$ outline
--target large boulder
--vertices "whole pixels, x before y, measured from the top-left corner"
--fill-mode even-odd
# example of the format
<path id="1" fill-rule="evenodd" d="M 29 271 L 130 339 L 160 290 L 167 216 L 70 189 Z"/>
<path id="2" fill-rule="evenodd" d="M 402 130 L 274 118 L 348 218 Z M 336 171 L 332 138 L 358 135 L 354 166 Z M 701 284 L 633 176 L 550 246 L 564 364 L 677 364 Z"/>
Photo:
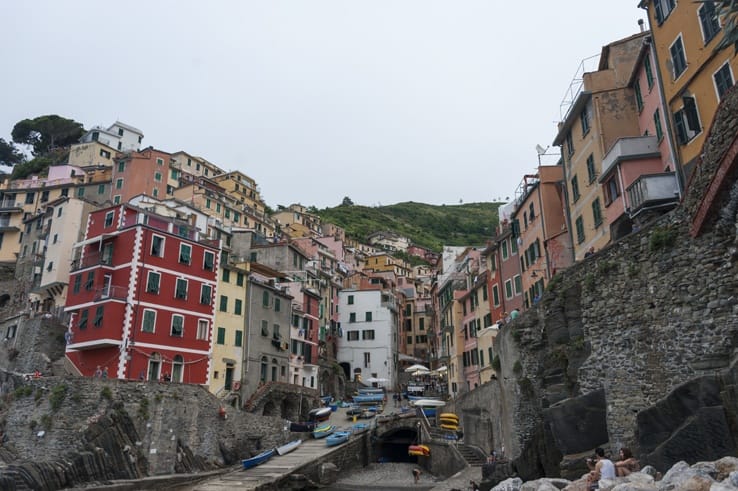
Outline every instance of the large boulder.
<path id="1" fill-rule="evenodd" d="M 558 448 L 562 454 L 575 454 L 588 451 L 601 445 L 608 441 L 608 434 L 606 418 L 606 401 L 604 389 L 600 389 L 581 396 L 564 400 L 543 411 L 543 415 L 545 424 L 551 432 Z"/>

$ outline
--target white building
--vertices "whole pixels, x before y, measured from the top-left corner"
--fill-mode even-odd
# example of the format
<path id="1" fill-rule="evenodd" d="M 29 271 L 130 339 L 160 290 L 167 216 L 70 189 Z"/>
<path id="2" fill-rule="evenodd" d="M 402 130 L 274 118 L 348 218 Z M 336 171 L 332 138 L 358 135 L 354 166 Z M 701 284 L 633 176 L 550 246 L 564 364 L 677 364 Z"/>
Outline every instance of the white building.
<path id="1" fill-rule="evenodd" d="M 386 380 L 385 386 L 394 387 L 397 382 L 397 314 L 394 296 L 385 291 L 377 289 L 369 290 L 346 289 L 339 292 L 339 322 L 340 328 L 337 346 L 337 361 L 353 379 L 359 378 L 365 383 L 371 378 Z"/>
<path id="2" fill-rule="evenodd" d="M 121 152 L 139 150 L 144 135 L 141 130 L 117 121 L 107 129 L 100 126 L 94 127 L 86 132 L 79 141 L 85 143 L 97 141 Z"/>

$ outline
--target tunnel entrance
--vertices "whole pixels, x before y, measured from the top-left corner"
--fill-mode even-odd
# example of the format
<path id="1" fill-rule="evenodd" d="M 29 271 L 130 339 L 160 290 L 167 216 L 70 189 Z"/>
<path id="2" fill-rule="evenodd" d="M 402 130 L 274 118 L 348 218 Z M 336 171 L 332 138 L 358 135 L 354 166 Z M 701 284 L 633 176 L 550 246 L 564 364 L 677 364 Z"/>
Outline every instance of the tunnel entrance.
<path id="1" fill-rule="evenodd" d="M 379 462 L 402 462 L 417 463 L 417 456 L 408 456 L 408 447 L 417 443 L 417 430 L 410 428 L 400 428 L 389 432 L 377 440 L 375 450 Z"/>

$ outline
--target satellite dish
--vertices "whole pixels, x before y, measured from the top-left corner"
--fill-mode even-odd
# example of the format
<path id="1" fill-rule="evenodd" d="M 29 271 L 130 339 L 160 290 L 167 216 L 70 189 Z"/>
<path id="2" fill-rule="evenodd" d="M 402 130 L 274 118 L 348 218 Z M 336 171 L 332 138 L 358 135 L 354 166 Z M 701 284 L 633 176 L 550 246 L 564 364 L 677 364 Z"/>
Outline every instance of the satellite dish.
<path id="1" fill-rule="evenodd" d="M 543 147 L 539 144 L 537 144 L 536 147 L 535 146 L 538 155 L 542 155 L 545 154 L 549 147 Z"/>

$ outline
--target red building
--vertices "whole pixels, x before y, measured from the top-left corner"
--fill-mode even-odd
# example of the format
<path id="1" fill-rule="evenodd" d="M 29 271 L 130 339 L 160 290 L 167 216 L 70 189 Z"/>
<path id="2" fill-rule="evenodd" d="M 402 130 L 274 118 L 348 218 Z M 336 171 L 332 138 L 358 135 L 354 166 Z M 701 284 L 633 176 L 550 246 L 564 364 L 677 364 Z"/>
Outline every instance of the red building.
<path id="1" fill-rule="evenodd" d="M 107 368 L 109 378 L 157 380 L 168 377 L 175 382 L 206 384 L 208 380 L 219 254 L 218 241 L 199 240 L 198 232 L 189 220 L 174 217 L 165 217 L 129 204 L 124 204 L 91 213 L 88 219 L 85 240 L 75 245 L 75 259 L 70 277 L 66 309 L 71 314 L 70 329 L 72 336 L 66 348 L 66 356 L 83 376 L 94 376 L 97 367 Z"/>

